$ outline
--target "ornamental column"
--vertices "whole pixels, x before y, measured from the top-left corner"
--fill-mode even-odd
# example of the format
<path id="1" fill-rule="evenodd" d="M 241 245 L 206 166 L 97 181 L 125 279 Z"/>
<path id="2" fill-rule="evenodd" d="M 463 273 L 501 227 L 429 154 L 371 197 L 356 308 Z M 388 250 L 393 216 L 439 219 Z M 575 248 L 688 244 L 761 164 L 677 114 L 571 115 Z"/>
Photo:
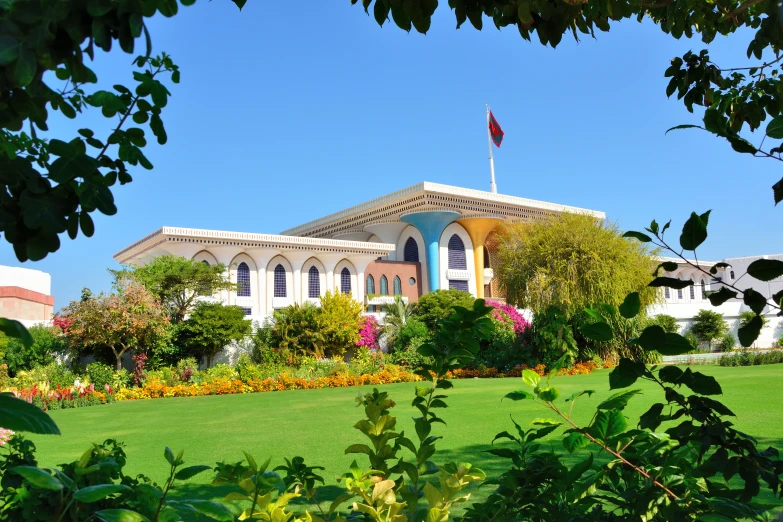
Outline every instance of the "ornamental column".
<path id="1" fill-rule="evenodd" d="M 426 247 L 426 253 L 429 289 L 431 293 L 439 288 L 440 275 L 439 256 L 439 243 L 440 237 L 444 230 L 447 226 L 461 217 L 460 213 L 452 211 L 423 211 L 404 215 L 400 217 L 401 221 L 412 225 L 419 230 L 423 237 Z"/>
<path id="2" fill-rule="evenodd" d="M 485 296 L 484 288 L 485 284 L 484 269 L 485 242 L 487 237 L 503 219 L 499 217 L 477 217 L 473 218 L 464 218 L 457 221 L 468 233 L 473 244 L 474 264 L 476 279 L 476 292 L 477 298 L 483 299 Z"/>

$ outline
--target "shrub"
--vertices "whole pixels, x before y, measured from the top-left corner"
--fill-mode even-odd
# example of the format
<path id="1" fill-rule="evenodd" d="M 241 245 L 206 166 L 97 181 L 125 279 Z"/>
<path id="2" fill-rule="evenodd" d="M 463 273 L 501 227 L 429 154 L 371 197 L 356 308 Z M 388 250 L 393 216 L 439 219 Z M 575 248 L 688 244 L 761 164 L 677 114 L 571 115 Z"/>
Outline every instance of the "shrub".
<path id="1" fill-rule="evenodd" d="M 492 314 L 493 319 L 503 323 L 508 324 L 512 327 L 513 331 L 516 336 L 521 336 L 530 328 L 531 324 L 514 306 L 504 303 L 488 300 L 485 305 L 494 307 Z"/>
<path id="2" fill-rule="evenodd" d="M 267 372 L 263 366 L 255 364 L 249 355 L 245 354 L 241 354 L 238 359 L 234 367 L 239 379 L 246 383 L 254 379 L 263 379 L 269 376 Z"/>
<path id="3" fill-rule="evenodd" d="M 389 363 L 412 369 L 416 369 L 426 362 L 427 358 L 418 353 L 418 348 L 427 341 L 428 336 L 416 336 L 411 338 L 404 347 L 397 349 L 389 355 Z M 423 326 L 423 323 L 418 323 Z"/>
<path id="4" fill-rule="evenodd" d="M 658 314 L 648 320 L 648 326 L 657 325 L 661 327 L 667 333 L 679 333 L 680 327 L 675 317 L 665 314 Z"/>
<path id="5" fill-rule="evenodd" d="M 426 325 L 421 321 L 415 318 L 409 318 L 406 322 L 399 330 L 396 336 L 392 351 L 406 351 L 414 339 L 419 338 L 429 338 L 430 332 Z"/>
<path id="6" fill-rule="evenodd" d="M 223 363 L 219 363 L 208 369 L 205 372 L 207 380 L 226 379 L 237 379 L 238 375 L 237 371 L 231 366 L 227 364 Z"/>
<path id="7" fill-rule="evenodd" d="M 722 366 L 748 366 L 757 365 L 776 364 L 783 363 L 783 350 L 775 350 L 761 354 L 755 354 L 747 350 L 743 350 L 739 353 L 724 355 L 720 358 L 719 363 Z"/>
<path id="8" fill-rule="evenodd" d="M 361 320 L 362 305 L 353 299 L 350 295 L 336 291 L 327 293 L 320 298 L 321 304 L 317 318 L 318 327 L 323 337 L 323 356 L 329 358 L 342 356 L 351 348 L 356 345 L 359 338 L 359 332 Z"/>
<path id="9" fill-rule="evenodd" d="M 549 365 L 565 354 L 570 354 L 573 359 L 577 354 L 577 346 L 570 323 L 564 313 L 555 307 L 549 307 L 544 312 L 535 314 L 533 318 L 532 331 L 533 358 L 538 362 Z"/>
<path id="10" fill-rule="evenodd" d="M 383 359 L 383 354 L 377 350 L 372 350 L 364 346 L 357 349 L 350 361 L 350 367 L 352 372 L 357 375 L 370 374 L 375 374 L 383 370 L 384 366 Z"/>
<path id="11" fill-rule="evenodd" d="M 198 362 L 195 358 L 191 357 L 187 357 L 178 361 L 176 365 L 176 369 L 179 375 L 182 382 L 189 382 L 193 374 L 198 371 Z"/>
<path id="12" fill-rule="evenodd" d="M 18 388 L 26 388 L 47 383 L 51 387 L 71 387 L 78 380 L 78 376 L 69 370 L 65 365 L 57 363 L 52 363 L 45 366 L 38 366 L 27 372 L 21 371 L 15 378 L 11 379 L 11 386 Z"/>
<path id="13" fill-rule="evenodd" d="M 17 338 L 7 338 L 5 358 L 8 366 L 8 372 L 12 377 L 21 371 L 28 371 L 37 366 L 46 366 L 55 362 L 58 356 L 64 355 L 66 351 L 66 344 L 59 329 L 40 325 L 33 325 L 28 330 L 33 339 L 33 344 L 28 348 Z"/>
<path id="14" fill-rule="evenodd" d="M 94 362 L 86 365 L 86 373 L 91 383 L 95 385 L 96 389 L 101 390 L 107 385 L 114 387 L 115 385 L 115 370 L 108 365 L 98 362 Z"/>
<path id="15" fill-rule="evenodd" d="M 736 340 L 734 336 L 731 332 L 726 332 L 720 339 L 718 343 L 719 351 L 722 352 L 729 352 L 733 351 L 736 345 Z"/>
<path id="16" fill-rule="evenodd" d="M 302 357 L 309 355 L 320 357 L 324 355 L 325 336 L 319 325 L 319 317 L 321 310 L 311 303 L 304 303 L 303 305 L 295 304 L 280 310 L 275 310 L 272 321 L 268 328 L 268 332 L 257 331 L 255 335 L 254 346 L 263 338 L 265 343 L 264 349 L 275 351 L 259 357 L 266 363 L 268 359 L 278 359 L 277 362 L 288 365 L 297 365 Z"/>
<path id="17" fill-rule="evenodd" d="M 724 321 L 723 317 L 720 313 L 709 310 L 701 309 L 694 318 L 690 330 L 696 337 L 699 341 L 707 343 L 709 349 L 711 350 L 712 342 L 722 337 L 729 329 L 728 324 Z"/>
<path id="18" fill-rule="evenodd" d="M 440 289 L 426 294 L 419 298 L 418 302 L 413 306 L 412 316 L 420 320 L 431 330 L 435 329 L 439 321 L 451 316 L 454 312 L 456 306 L 472 309 L 475 299 L 470 293 L 452 289 L 444 290 Z"/>
<path id="19" fill-rule="evenodd" d="M 380 332 L 377 320 L 372 316 L 363 316 L 360 325 L 359 338 L 356 343 L 356 346 L 361 347 L 365 347 L 372 350 L 378 350 L 379 348 L 378 340 Z"/>
<path id="20" fill-rule="evenodd" d="M 690 331 L 687 331 L 683 336 L 689 343 L 692 348 L 688 353 L 691 354 L 704 353 L 700 345 L 700 342 L 696 335 Z"/>
<path id="21" fill-rule="evenodd" d="M 756 315 L 753 311 L 746 311 L 739 314 L 739 322 L 738 327 L 743 328 L 747 326 Z M 766 316 L 762 315 L 758 315 L 761 319 L 762 323 L 762 329 L 768 325 L 769 321 Z"/>

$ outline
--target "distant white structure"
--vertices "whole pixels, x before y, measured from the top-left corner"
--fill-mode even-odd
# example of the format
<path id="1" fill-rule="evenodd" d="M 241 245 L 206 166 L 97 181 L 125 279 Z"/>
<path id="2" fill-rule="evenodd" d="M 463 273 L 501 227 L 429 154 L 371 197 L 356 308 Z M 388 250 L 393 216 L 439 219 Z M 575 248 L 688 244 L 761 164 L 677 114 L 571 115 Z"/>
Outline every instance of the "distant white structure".
<path id="1" fill-rule="evenodd" d="M 774 259 L 783 260 L 783 254 L 729 258 L 721 260 L 730 266 L 716 269 L 716 274 L 709 276 L 677 258 L 662 258 L 661 261 L 669 261 L 678 263 L 677 270 L 659 275 L 693 281 L 694 285 L 681 290 L 662 288 L 664 302 L 651 308 L 650 315 L 666 314 L 675 317 L 684 331 L 692 322 L 692 318 L 703 308 L 721 313 L 736 337 L 741 313 L 752 310 L 739 299 L 731 299 L 717 307 L 713 307 L 707 298 L 708 293 L 719 290 L 724 283 L 734 285 L 741 289 L 752 288 L 768 298 L 783 289 L 783 277 L 769 282 L 760 281 L 746 275 L 748 266 L 754 261 L 760 259 Z M 767 307 L 763 313 L 768 322 L 756 342 L 754 347 L 765 348 L 773 346 L 783 335 L 783 318 L 777 316 L 777 310 Z M 708 272 L 719 262 L 716 261 L 698 261 L 698 265 Z"/>
<path id="2" fill-rule="evenodd" d="M 18 320 L 27 327 L 40 323 L 47 323 L 51 321 L 53 313 L 54 298 L 51 294 L 51 278 L 50 274 L 37 270 L 6 266 L 0 266 L 0 317 Z"/>

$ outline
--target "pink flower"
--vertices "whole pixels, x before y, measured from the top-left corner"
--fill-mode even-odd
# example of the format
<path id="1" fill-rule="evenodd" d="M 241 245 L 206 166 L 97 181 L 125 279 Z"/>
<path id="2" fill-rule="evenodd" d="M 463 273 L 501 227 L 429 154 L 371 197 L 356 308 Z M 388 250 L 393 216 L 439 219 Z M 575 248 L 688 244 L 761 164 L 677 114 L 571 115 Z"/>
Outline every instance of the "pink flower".
<path id="1" fill-rule="evenodd" d="M 485 305 L 495 307 L 492 313 L 494 319 L 501 322 L 512 325 L 515 333 L 518 336 L 522 335 L 531 325 L 517 309 L 511 305 L 494 301 L 487 301 Z"/>
<path id="2" fill-rule="evenodd" d="M 14 434 L 14 431 L 8 429 L 2 428 L 0 428 L 0 446 L 4 446 L 10 439 Z"/>
<path id="3" fill-rule="evenodd" d="M 379 348 L 378 342 L 379 330 L 377 320 L 372 316 L 364 316 L 362 320 L 359 333 L 359 338 L 356 343 L 356 346 L 362 347 L 366 347 L 371 350 L 378 350 Z"/>

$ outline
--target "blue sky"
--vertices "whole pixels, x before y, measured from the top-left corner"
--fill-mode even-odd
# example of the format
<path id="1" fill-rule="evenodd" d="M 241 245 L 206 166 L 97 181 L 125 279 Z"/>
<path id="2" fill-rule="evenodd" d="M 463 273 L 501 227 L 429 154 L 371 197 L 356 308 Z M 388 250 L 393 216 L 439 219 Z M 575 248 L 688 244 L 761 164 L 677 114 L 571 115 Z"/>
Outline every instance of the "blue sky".
<path id="1" fill-rule="evenodd" d="M 489 103 L 507 135 L 496 157 L 498 192 L 601 210 L 626 229 L 641 229 L 656 217 L 660 223 L 672 218 L 676 234 L 689 212 L 713 209 L 709 238 L 699 256 L 707 259 L 780 252 L 783 210 L 773 208 L 770 186 L 781 177 L 779 163 L 734 153 L 727 144 L 699 130 L 664 134 L 667 127 L 698 121 L 678 101 L 666 98 L 664 71 L 672 57 L 704 47 L 700 40 L 675 40 L 651 24 L 621 23 L 608 32 L 576 43 L 567 36 L 556 50 L 522 40 L 514 28 L 498 31 L 487 20 L 481 33 L 467 25 L 456 31 L 453 14 L 442 1 L 429 34 L 406 33 L 393 26 L 380 27 L 349 1 L 300 3 L 249 1 L 241 13 L 229 0 L 196 3 L 169 20 L 158 16 L 149 23 L 155 52 L 168 51 L 182 70 L 182 83 L 171 88 L 173 96 L 163 115 L 170 141 L 164 147 L 152 142 L 144 151 L 156 169 L 134 171 L 134 182 L 114 190 L 120 213 L 110 218 L 96 215 L 96 236 L 63 241 L 62 249 L 41 262 L 23 265 L 52 273 L 56 309 L 79 296 L 81 288 L 109 289 L 113 254 L 163 225 L 273 233 L 423 180 L 488 190 L 489 181 L 484 103 Z M 94 66 L 104 89 L 121 81 L 130 86 L 131 57 L 118 50 L 98 57 Z M 744 55 L 750 36 L 746 33 L 713 42 L 713 59 L 727 66 L 746 66 Z M 110 124 L 94 110 L 79 118 L 78 125 L 55 114 L 50 119 L 51 136 L 69 139 L 84 125 L 105 132 Z M 0 245 L 0 264 L 18 265 L 9 244 Z"/>

